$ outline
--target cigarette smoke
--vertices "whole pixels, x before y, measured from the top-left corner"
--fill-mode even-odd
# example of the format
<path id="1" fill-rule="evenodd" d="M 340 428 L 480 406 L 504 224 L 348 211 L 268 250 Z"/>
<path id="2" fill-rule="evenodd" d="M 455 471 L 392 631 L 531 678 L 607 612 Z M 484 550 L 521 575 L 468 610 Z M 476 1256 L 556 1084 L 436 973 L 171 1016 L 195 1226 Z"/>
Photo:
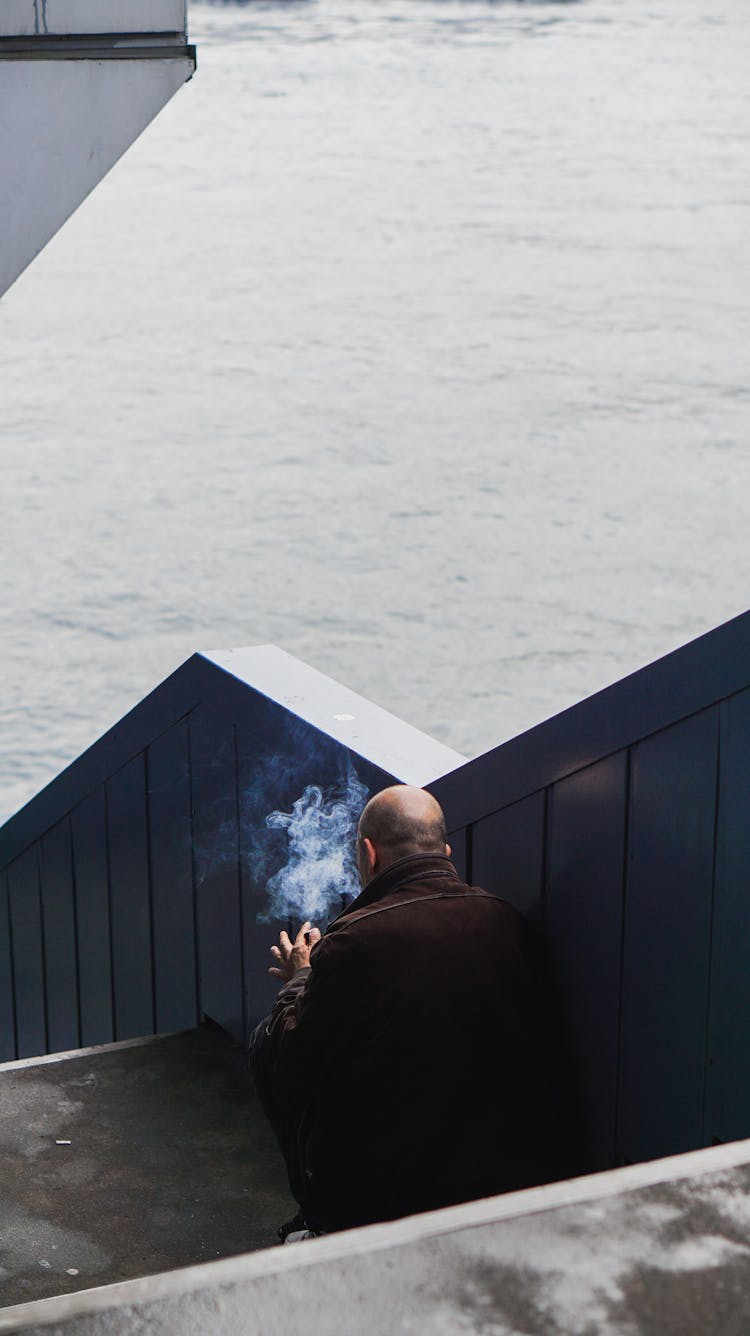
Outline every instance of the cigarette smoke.
<path id="1" fill-rule="evenodd" d="M 350 761 L 346 773 L 338 784 L 325 788 L 310 784 L 293 804 L 291 812 L 273 811 L 265 817 L 267 829 L 287 831 L 287 860 L 267 881 L 268 905 L 258 917 L 263 921 L 287 918 L 310 920 L 320 924 L 340 911 L 344 902 L 358 894 L 360 889 L 355 856 L 356 823 L 368 796 L 368 789 L 359 779 Z"/>

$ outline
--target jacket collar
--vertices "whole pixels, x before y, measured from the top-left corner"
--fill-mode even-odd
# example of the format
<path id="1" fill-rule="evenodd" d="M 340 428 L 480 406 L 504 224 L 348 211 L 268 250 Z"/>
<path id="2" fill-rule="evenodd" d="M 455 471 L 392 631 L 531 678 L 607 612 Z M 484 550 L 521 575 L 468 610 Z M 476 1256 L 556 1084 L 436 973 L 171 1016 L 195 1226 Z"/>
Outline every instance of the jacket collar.
<path id="1" fill-rule="evenodd" d="M 446 876 L 459 881 L 457 871 L 446 855 L 432 854 L 412 854 L 404 857 L 391 864 L 372 879 L 362 891 L 332 922 L 329 927 L 350 914 L 376 903 L 397 887 L 405 886 L 416 880 L 420 880 L 438 876 Z"/>

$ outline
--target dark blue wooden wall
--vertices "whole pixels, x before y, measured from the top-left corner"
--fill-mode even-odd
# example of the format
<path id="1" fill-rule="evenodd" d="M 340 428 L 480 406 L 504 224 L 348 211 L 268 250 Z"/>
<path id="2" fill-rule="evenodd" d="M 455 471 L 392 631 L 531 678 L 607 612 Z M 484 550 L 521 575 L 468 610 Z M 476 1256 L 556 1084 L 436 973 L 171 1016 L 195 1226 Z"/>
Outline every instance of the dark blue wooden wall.
<path id="1" fill-rule="evenodd" d="M 582 1170 L 632 1162 L 750 1135 L 750 1069 L 746 1057 L 750 1020 L 750 614 L 746 614 L 525 734 L 444 776 L 431 786 L 446 809 L 456 863 L 468 878 L 518 905 L 543 944 L 553 981 L 583 1142 Z M 306 783 L 332 778 L 341 767 L 343 747 L 197 656 L 0 832 L 0 1060 L 190 1027 L 206 1014 L 241 1039 L 272 1002 L 276 986 L 267 978 L 268 950 L 281 925 L 257 920 L 265 891 L 252 872 L 251 842 L 260 816 L 275 806 L 287 810 Z M 372 792 L 391 776 L 358 758 L 356 764 Z M 264 775 L 262 813 L 251 807 L 258 774 Z"/>
<path id="2" fill-rule="evenodd" d="M 0 833 L 0 1061 L 190 1028 L 206 1015 L 242 1041 L 274 1001 L 278 985 L 268 977 L 269 948 L 287 922 L 257 922 L 265 903 L 265 886 L 254 879 L 250 844 L 269 810 L 287 810 L 307 783 L 335 783 L 350 753 L 338 743 L 217 669 L 190 661 L 178 691 L 162 692 L 158 710 L 151 700 L 96 746 Z M 358 775 L 374 792 L 393 778 L 361 757 L 353 757 Z M 254 811 L 247 806 L 262 771 L 262 788 Z"/>
<path id="3" fill-rule="evenodd" d="M 431 786 L 461 838 L 467 878 L 514 903 L 538 929 L 561 1014 L 568 1073 L 583 1135 L 582 1169 L 592 1170 L 661 1156 L 750 1135 L 750 651 L 750 620 L 747 614 L 524 735 L 457 770 Z"/>

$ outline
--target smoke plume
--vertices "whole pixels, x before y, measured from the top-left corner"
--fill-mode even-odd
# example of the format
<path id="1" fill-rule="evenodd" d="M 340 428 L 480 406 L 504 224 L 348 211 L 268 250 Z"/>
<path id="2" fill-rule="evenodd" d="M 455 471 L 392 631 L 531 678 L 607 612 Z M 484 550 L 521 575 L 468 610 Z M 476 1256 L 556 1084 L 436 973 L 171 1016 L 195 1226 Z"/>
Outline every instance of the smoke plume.
<path id="1" fill-rule="evenodd" d="M 346 774 L 338 784 L 324 789 L 317 785 L 309 785 L 293 804 L 291 812 L 275 811 L 266 816 L 265 823 L 270 830 L 285 830 L 287 838 L 287 861 L 267 881 L 268 905 L 261 917 L 264 921 L 287 918 L 311 921 L 321 926 L 340 911 L 344 903 L 358 894 L 360 889 L 355 857 L 355 841 L 357 822 L 369 793 L 349 762 Z"/>

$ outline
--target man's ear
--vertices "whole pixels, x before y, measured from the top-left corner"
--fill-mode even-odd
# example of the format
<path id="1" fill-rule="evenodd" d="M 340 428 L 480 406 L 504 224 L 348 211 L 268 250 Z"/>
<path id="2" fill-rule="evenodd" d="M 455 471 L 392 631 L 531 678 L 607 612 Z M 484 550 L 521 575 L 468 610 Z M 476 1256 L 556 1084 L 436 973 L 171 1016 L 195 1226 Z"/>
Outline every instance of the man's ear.
<path id="1" fill-rule="evenodd" d="M 451 857 L 452 850 L 450 844 L 446 843 L 445 848 L 445 852 L 447 857 Z"/>
<path id="2" fill-rule="evenodd" d="M 365 855 L 365 864 L 370 878 L 375 874 L 378 858 L 376 847 L 370 839 L 365 837 L 362 842 Z"/>

